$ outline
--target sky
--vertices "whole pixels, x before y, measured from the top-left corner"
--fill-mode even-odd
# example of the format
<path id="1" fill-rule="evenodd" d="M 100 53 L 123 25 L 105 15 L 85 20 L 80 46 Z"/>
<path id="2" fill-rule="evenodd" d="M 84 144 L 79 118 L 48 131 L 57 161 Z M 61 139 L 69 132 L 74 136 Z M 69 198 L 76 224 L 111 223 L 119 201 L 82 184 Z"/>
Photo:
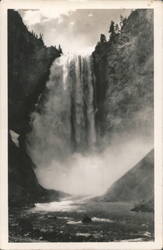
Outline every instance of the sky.
<path id="1" fill-rule="evenodd" d="M 108 32 L 111 20 L 118 22 L 121 14 L 122 15 L 127 17 L 130 14 L 131 10 L 119 9 L 62 9 L 56 8 L 58 9 L 25 10 L 19 10 L 24 22 L 30 31 L 33 31 L 38 34 L 42 33 L 44 42 L 48 46 L 57 46 L 60 44 L 63 50 L 62 52 L 79 54 L 92 52 L 95 46 L 99 40 L 101 32 L 105 34 L 108 39 L 109 35 Z"/>

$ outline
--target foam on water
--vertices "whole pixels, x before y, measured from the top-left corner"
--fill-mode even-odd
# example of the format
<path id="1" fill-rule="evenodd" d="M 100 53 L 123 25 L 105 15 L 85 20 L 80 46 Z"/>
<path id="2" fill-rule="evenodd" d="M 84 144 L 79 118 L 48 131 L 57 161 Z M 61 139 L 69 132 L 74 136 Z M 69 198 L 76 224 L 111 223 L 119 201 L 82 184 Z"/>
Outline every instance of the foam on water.
<path id="1" fill-rule="evenodd" d="M 62 212 L 73 211 L 77 209 L 78 207 L 78 205 L 74 205 L 74 202 L 70 200 L 64 200 L 62 201 L 57 202 L 43 203 L 37 203 L 35 204 L 35 208 L 33 209 L 35 212 L 40 211 Z"/>
<path id="2" fill-rule="evenodd" d="M 67 224 L 75 225 L 76 224 L 81 224 L 83 222 L 79 221 L 75 221 L 71 220 L 72 221 L 68 221 Z"/>
<path id="3" fill-rule="evenodd" d="M 113 222 L 113 221 L 107 218 L 102 218 L 94 217 L 93 216 L 92 221 L 97 222 Z"/>
<path id="4" fill-rule="evenodd" d="M 81 197 L 79 198 L 73 197 L 70 199 L 65 198 L 59 201 L 52 202 L 46 203 L 36 203 L 34 209 L 33 207 L 32 212 L 38 212 L 42 211 L 49 212 L 63 212 L 76 211 L 77 208 L 79 213 L 81 211 L 79 207 L 86 202 L 89 198 L 89 196 L 85 196 L 87 197 Z"/>

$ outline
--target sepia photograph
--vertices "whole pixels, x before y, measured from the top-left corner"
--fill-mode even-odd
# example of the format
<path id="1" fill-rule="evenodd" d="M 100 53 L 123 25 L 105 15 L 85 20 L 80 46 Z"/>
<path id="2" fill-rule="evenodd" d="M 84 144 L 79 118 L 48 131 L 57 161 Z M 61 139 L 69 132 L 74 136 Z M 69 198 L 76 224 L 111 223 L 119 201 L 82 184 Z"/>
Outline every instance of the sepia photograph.
<path id="1" fill-rule="evenodd" d="M 7 169 L 8 181 L 7 185 L 8 213 L 8 243 L 15 243 L 94 243 L 133 243 L 146 243 L 155 242 L 156 238 L 155 223 L 156 214 L 155 187 L 156 173 L 155 148 L 154 103 L 155 99 L 154 40 L 154 8 L 126 8 L 92 7 L 80 5 L 54 5 L 43 8 L 13 7 L 7 8 L 7 86 L 8 124 Z"/>

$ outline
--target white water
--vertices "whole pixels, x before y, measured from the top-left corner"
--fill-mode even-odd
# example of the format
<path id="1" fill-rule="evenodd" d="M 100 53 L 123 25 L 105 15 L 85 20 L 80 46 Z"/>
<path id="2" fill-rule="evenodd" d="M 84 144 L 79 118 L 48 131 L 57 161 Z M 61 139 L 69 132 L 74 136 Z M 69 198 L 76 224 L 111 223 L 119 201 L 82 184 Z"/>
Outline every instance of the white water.
<path id="1" fill-rule="evenodd" d="M 34 212 L 39 212 L 43 211 L 50 212 L 69 212 L 76 211 L 80 212 L 80 206 L 85 203 L 91 198 L 92 198 L 91 196 L 87 196 L 85 197 L 81 197 L 77 198 L 77 197 L 64 198 L 59 201 L 52 202 L 46 203 L 36 203 L 34 208 L 31 210 Z"/>
<path id="2" fill-rule="evenodd" d="M 94 77 L 92 69 L 92 62 L 89 56 L 64 55 L 54 61 L 51 68 L 49 79 L 47 83 L 47 90 L 44 98 L 44 103 L 37 106 L 36 111 L 32 114 L 31 119 L 32 131 L 28 138 L 28 145 L 29 153 L 37 166 L 36 173 L 40 183 L 46 188 L 61 190 L 72 194 L 99 195 L 105 192 L 110 185 L 124 174 L 128 170 L 134 166 L 153 146 L 151 142 L 136 134 L 121 136 L 118 135 L 116 141 L 111 143 L 106 136 L 106 146 L 104 150 L 100 152 L 96 145 L 95 113 L 94 100 Z"/>
<path id="3" fill-rule="evenodd" d="M 28 148 L 29 152 L 37 166 L 36 173 L 42 185 L 49 185 L 49 187 L 63 190 L 64 182 L 67 186 L 71 186 L 71 190 L 67 187 L 67 192 L 71 192 L 73 188 L 71 184 L 67 185 L 67 181 L 72 182 L 69 173 L 76 172 L 76 170 L 80 172 L 80 168 L 77 162 L 79 162 L 78 158 L 85 157 L 83 156 L 86 152 L 88 154 L 94 152 L 96 141 L 96 137 L 94 111 L 94 95 L 93 84 L 94 78 L 92 68 L 92 61 L 90 56 L 64 55 L 57 59 L 56 59 L 51 68 L 50 73 L 49 80 L 46 85 L 47 87 L 47 91 L 44 103 L 41 107 L 41 112 L 36 110 L 32 115 L 31 118 L 32 131 L 28 138 L 29 143 Z M 83 189 L 79 187 L 78 193 L 83 193 Z M 51 178 L 54 178 L 53 185 Z M 75 163 L 78 169 L 75 169 Z"/>
<path id="4" fill-rule="evenodd" d="M 93 197 L 88 196 L 84 197 L 79 197 L 71 196 L 73 197 L 65 198 L 64 198 L 57 202 L 41 203 L 36 203 L 34 209 L 33 207 L 30 211 L 33 213 L 48 212 L 72 212 L 81 213 L 82 216 L 85 213 L 87 213 L 87 208 L 86 210 L 85 204 L 88 204 L 89 200 Z M 62 215 L 64 216 L 57 216 L 57 218 L 62 220 L 66 220 L 66 224 L 74 225 L 78 224 L 82 224 L 82 222 L 81 220 L 77 220 L 71 217 Z M 111 223 L 114 221 L 108 218 L 93 217 L 91 218 L 92 222 L 103 223 Z"/>
<path id="5" fill-rule="evenodd" d="M 92 66 L 91 57 L 87 56 L 86 57 L 67 55 L 69 56 L 64 55 L 57 59 L 56 59 L 51 68 L 49 80 L 47 83 L 47 89 L 48 89 L 44 103 L 41 108 L 41 113 L 36 110 L 31 117 L 31 121 L 33 129 L 31 134 L 29 136 L 30 145 L 29 150 L 35 162 L 39 165 L 39 163 L 46 165 L 54 159 L 62 159 L 66 156 L 71 154 L 73 150 L 80 152 L 86 149 L 90 150 L 93 149 L 96 142 L 96 138 L 94 114 L 94 97 L 93 82 L 94 78 L 92 72 Z M 42 155 L 43 152 L 44 158 Z"/>
<path id="6" fill-rule="evenodd" d="M 64 201 L 65 200 L 57 202 L 43 203 L 36 203 L 35 206 L 34 210 L 35 212 L 38 211 L 57 212 L 67 212 L 76 210 L 79 206 L 78 205 L 74 205 L 74 202 L 70 200 L 66 200 Z"/>

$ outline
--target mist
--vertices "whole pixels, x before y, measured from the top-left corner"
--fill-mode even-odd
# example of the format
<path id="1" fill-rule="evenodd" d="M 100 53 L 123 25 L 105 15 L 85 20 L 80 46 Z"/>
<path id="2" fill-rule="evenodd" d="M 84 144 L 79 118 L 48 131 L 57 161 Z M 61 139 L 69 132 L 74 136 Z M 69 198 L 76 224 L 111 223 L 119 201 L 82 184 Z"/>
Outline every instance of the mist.
<path id="1" fill-rule="evenodd" d="M 51 188 L 63 191 L 72 194 L 79 195 L 94 195 L 94 196 L 103 194 L 113 183 L 130 169 L 149 152 L 152 148 L 152 143 L 146 141 L 141 138 L 132 138 L 132 140 L 124 142 L 119 145 L 112 145 L 107 148 L 104 152 L 100 153 L 92 153 L 84 155 L 79 153 L 74 153 L 64 161 L 59 161 L 53 160 L 50 165 L 45 168 L 43 166 L 36 169 L 36 173 L 39 180 L 42 185 L 47 188 Z"/>
<path id="2" fill-rule="evenodd" d="M 93 107 L 93 94 L 91 88 L 86 95 L 82 87 L 82 80 L 79 78 L 75 84 L 75 89 L 73 89 L 73 79 L 71 79 L 73 74 L 78 74 L 79 64 L 88 67 L 90 62 L 88 58 L 82 58 L 75 56 L 68 56 L 64 55 L 56 60 L 52 65 L 49 80 L 46 85 L 47 89 L 43 97 L 43 101 L 36 105 L 36 111 L 31 114 L 31 122 L 32 130 L 27 139 L 27 143 L 28 151 L 33 161 L 37 167 L 35 171 L 40 184 L 46 188 L 60 190 L 75 195 L 92 195 L 94 196 L 102 194 L 119 178 L 138 163 L 153 147 L 153 135 L 152 137 L 153 125 L 149 122 L 150 110 L 141 110 L 134 115 L 133 120 L 133 127 L 129 130 L 110 134 L 100 139 L 97 146 L 96 137 L 94 133 L 94 116 L 92 111 Z M 71 108 L 72 104 L 72 92 L 75 100 L 74 104 L 77 110 L 76 113 L 77 119 L 73 125 L 77 131 L 76 140 L 78 144 L 75 151 L 72 146 L 72 139 L 71 122 L 72 112 Z M 89 130 L 84 127 L 83 96 L 87 96 L 87 115 L 90 123 Z M 85 140 L 86 136 L 92 143 L 93 147 L 86 146 Z M 137 128 L 134 123 L 139 120 L 139 127 Z M 89 80 L 90 87 L 90 75 Z"/>

